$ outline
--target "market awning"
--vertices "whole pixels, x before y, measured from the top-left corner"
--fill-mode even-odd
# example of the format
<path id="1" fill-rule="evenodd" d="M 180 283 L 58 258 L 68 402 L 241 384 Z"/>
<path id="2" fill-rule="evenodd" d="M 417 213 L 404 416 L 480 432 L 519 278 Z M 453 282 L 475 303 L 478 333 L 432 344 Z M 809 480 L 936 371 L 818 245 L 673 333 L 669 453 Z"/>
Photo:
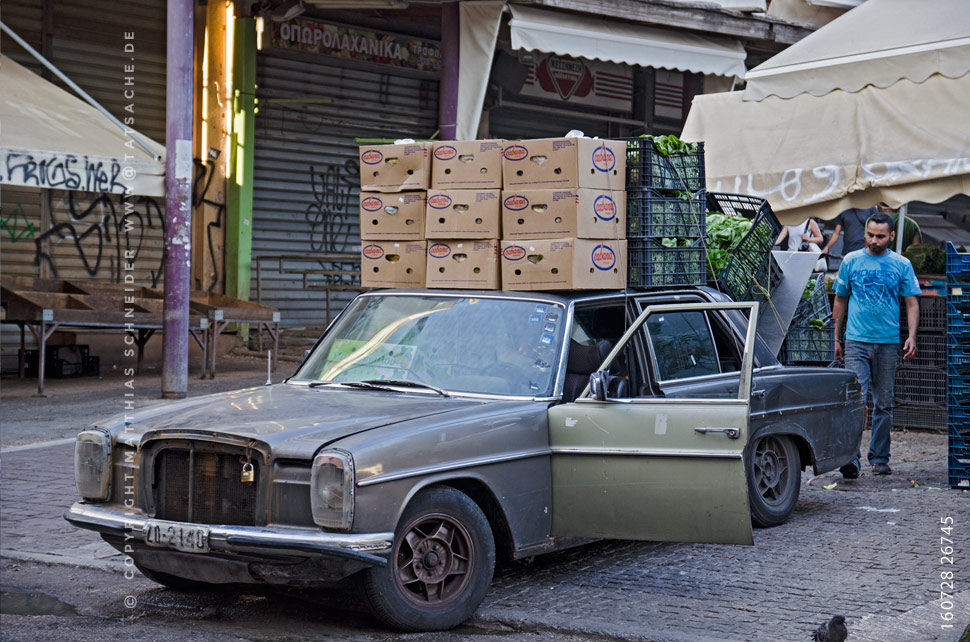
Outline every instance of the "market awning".
<path id="1" fill-rule="evenodd" d="M 563 13 L 509 4 L 513 17 L 510 22 L 512 49 L 533 50 L 562 55 L 633 65 L 714 75 L 744 77 L 746 52 L 738 40 L 711 38 L 697 35 Z"/>
<path id="2" fill-rule="evenodd" d="M 821 96 L 838 89 L 849 92 L 856 92 L 869 85 L 885 89 L 902 79 L 921 84 L 934 74 L 956 79 L 970 72 L 970 8 L 966 0 L 868 0 L 748 72 L 744 99 L 757 101 L 773 95 L 788 99 L 803 93 Z"/>
<path id="3" fill-rule="evenodd" d="M 157 152 L 157 160 L 100 112 L 79 98 L 39 76 L 6 56 L 0 57 L 0 123 L 0 185 L 14 185 L 73 190 L 160 196 L 164 194 L 165 147 L 140 135 Z"/>
<path id="4" fill-rule="evenodd" d="M 917 200 L 935 204 L 956 194 L 970 194 L 970 130 L 967 126 L 967 115 L 970 111 L 970 73 L 954 80 L 937 74 L 918 84 L 905 79 L 885 89 L 869 86 L 856 93 L 836 92 L 820 97 L 802 95 L 787 100 L 772 96 L 760 102 L 744 101 L 741 91 L 696 96 L 681 137 L 691 141 L 705 141 L 707 188 L 713 191 L 753 194 L 766 197 L 783 222 L 797 223 L 812 215 L 829 220 L 849 207 L 870 207 L 882 200 L 894 207 Z"/>

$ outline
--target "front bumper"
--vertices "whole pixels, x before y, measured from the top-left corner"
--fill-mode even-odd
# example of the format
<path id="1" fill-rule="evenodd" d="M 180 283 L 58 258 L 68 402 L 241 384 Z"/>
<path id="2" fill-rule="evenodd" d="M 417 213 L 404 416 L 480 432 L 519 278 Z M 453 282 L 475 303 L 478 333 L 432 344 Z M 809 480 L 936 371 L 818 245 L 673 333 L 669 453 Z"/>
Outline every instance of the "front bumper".
<path id="1" fill-rule="evenodd" d="M 242 526 L 207 525 L 209 529 L 209 546 L 211 551 L 237 554 L 317 556 L 336 557 L 351 560 L 373 566 L 385 566 L 387 562 L 386 556 L 392 548 L 393 533 L 341 534 L 324 532 L 313 528 L 277 526 L 256 527 Z M 63 515 L 72 525 L 109 535 L 133 537 L 141 543 L 145 543 L 146 524 L 150 519 L 137 513 L 77 502 Z"/>

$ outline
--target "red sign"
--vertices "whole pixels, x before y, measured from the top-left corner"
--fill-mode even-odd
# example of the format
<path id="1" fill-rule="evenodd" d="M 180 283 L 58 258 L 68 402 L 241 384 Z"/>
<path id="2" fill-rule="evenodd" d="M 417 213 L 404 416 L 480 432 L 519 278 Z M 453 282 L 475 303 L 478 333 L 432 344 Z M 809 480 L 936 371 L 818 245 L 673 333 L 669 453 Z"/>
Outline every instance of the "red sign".
<path id="1" fill-rule="evenodd" d="M 521 96 L 600 107 L 626 113 L 632 113 L 633 81 L 632 69 L 628 66 L 596 60 L 575 59 L 567 56 L 520 51 L 516 53 L 520 63 L 527 67 L 531 72 L 520 92 Z"/>
<path id="2" fill-rule="evenodd" d="M 555 91 L 563 101 L 569 100 L 573 95 L 588 96 L 593 88 L 593 75 L 583 62 L 567 56 L 550 55 L 544 58 L 536 65 L 535 74 L 541 88 L 548 92 Z"/>
<path id="3" fill-rule="evenodd" d="M 502 253 L 504 258 L 508 260 L 515 261 L 522 259 L 526 253 L 524 247 L 513 245 L 505 248 Z"/>

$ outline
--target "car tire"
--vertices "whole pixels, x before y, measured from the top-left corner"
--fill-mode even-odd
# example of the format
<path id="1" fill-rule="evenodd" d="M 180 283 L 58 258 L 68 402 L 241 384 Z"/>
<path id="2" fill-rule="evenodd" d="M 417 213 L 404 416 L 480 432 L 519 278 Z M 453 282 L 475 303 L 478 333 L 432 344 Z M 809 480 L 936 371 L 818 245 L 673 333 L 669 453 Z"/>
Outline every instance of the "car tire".
<path id="1" fill-rule="evenodd" d="M 195 592 L 210 591 L 221 585 L 216 585 L 209 583 L 187 579 L 167 573 L 150 569 L 135 561 L 135 566 L 145 577 L 154 582 L 171 589 L 186 592 Z"/>
<path id="2" fill-rule="evenodd" d="M 782 435 L 765 435 L 755 440 L 750 446 L 747 469 L 749 500 L 752 523 L 757 527 L 771 527 L 784 523 L 794 510 L 800 492 L 801 474 L 800 458 L 797 446 L 791 437 Z"/>
<path id="3" fill-rule="evenodd" d="M 491 528 L 481 509 L 466 495 L 450 487 L 436 486 L 418 493 L 407 507 L 398 524 L 389 561 L 385 567 L 374 567 L 365 571 L 362 578 L 364 597 L 375 616 L 387 625 L 403 631 L 415 632 L 447 630 L 459 625 L 471 616 L 484 598 L 492 579 L 495 562 L 495 547 Z"/>

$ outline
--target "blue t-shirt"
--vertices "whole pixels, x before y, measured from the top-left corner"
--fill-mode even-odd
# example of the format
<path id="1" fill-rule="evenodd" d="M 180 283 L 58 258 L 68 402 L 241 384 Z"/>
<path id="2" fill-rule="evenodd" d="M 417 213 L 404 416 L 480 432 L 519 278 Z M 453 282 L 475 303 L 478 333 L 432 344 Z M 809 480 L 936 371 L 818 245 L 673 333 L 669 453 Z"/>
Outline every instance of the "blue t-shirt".
<path id="1" fill-rule="evenodd" d="M 835 280 L 835 292 L 838 297 L 850 297 L 845 339 L 870 343 L 900 343 L 899 296 L 918 296 L 921 290 L 911 263 L 908 259 L 890 250 L 880 255 L 871 255 L 866 248 L 849 253 L 844 258 Z"/>

